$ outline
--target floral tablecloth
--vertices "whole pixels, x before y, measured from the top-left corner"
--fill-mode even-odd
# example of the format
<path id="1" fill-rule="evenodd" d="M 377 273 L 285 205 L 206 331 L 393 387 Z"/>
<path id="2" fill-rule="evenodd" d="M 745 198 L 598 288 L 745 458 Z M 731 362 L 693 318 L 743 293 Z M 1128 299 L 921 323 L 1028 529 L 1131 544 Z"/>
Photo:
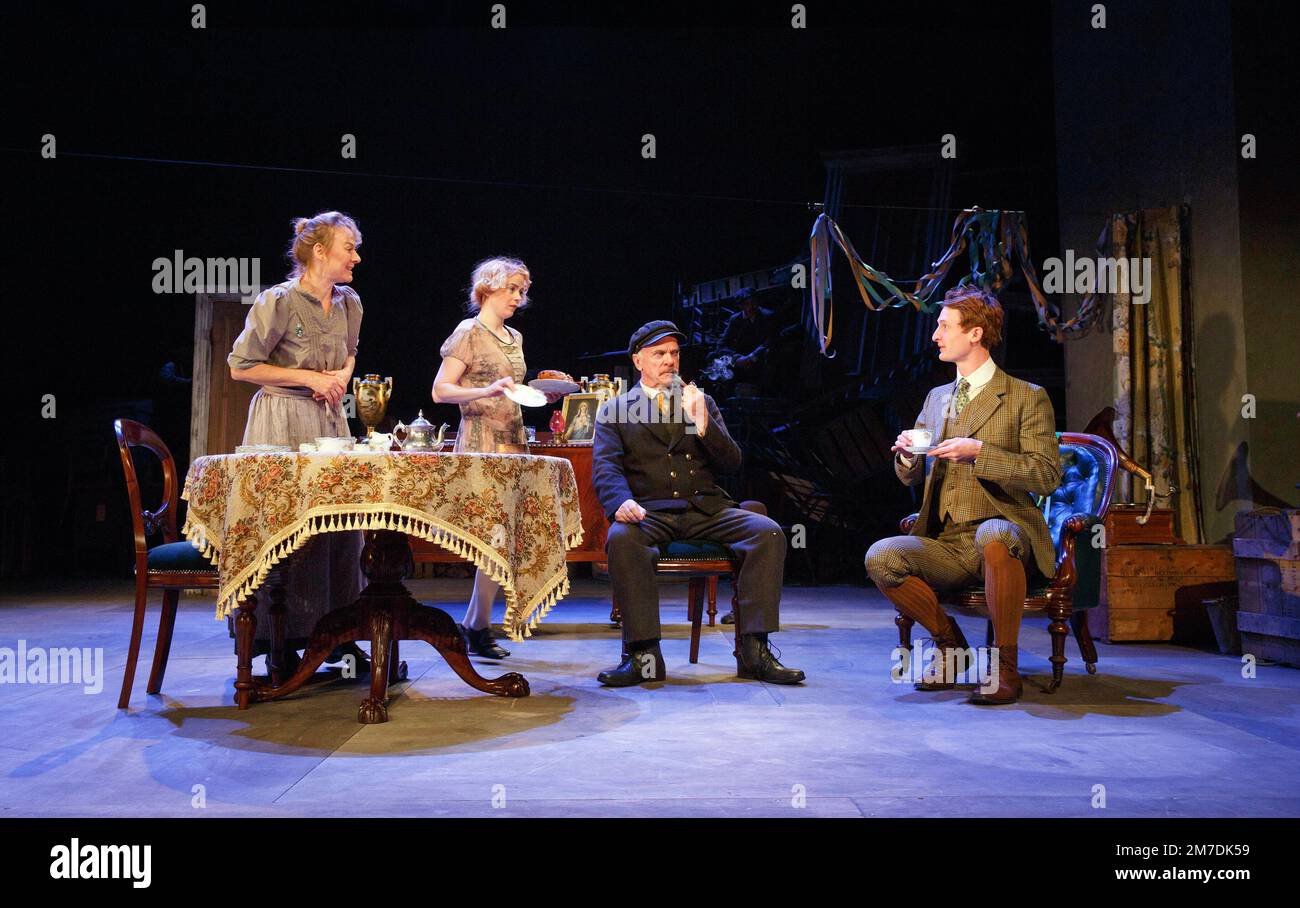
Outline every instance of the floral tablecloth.
<path id="1" fill-rule="evenodd" d="M 273 566 L 317 533 L 350 530 L 394 530 L 428 540 L 471 561 L 504 587 L 507 605 L 503 628 L 514 641 L 525 636 L 569 590 L 565 552 L 581 543 L 583 533 L 576 480 L 570 462 L 562 458 L 517 454 L 396 453 L 338 454 L 256 453 L 196 457 L 187 474 L 182 495 L 189 505 L 183 533 L 219 570 L 217 619 L 224 619 L 239 602 L 262 583 Z"/>

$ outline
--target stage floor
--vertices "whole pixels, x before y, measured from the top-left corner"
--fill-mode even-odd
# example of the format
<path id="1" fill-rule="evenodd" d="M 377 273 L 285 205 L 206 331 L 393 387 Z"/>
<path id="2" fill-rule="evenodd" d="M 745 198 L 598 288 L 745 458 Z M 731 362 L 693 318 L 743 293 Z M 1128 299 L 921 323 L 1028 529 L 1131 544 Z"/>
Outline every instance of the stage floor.
<path id="1" fill-rule="evenodd" d="M 394 688 L 388 724 L 361 727 L 354 717 L 366 682 L 316 684 L 288 700 L 237 711 L 233 704 L 234 656 L 225 623 L 213 621 L 212 598 L 183 596 L 163 696 L 145 696 L 159 599 L 152 600 L 130 712 L 115 709 L 129 630 L 132 589 L 125 583 L 69 586 L 58 591 L 7 588 L 0 602 L 0 647 L 104 647 L 103 688 L 95 695 L 74 684 L 0 684 L 0 816 L 226 816 L 1292 816 L 1300 815 L 1300 670 L 1262 665 L 1255 679 L 1242 679 L 1240 659 L 1166 645 L 1100 645 L 1099 674 L 1088 677 L 1071 639 L 1063 688 L 1047 695 L 1049 642 L 1044 619 L 1026 621 L 1020 646 L 1027 693 L 1018 705 L 997 708 L 968 706 L 964 691 L 923 694 L 891 682 L 891 651 L 897 641 L 892 611 L 874 588 L 786 588 L 778 644 L 783 662 L 809 674 L 805 686 L 781 687 L 735 679 L 730 627 L 705 628 L 698 665 L 688 664 L 684 583 L 662 585 L 667 682 L 616 691 L 600 687 L 593 676 L 619 658 L 618 631 L 608 625 L 608 585 L 583 578 L 531 639 L 516 645 L 500 669 L 476 659 L 487 677 L 512 668 L 528 676 L 533 695 L 516 701 L 479 694 L 463 684 L 427 645 L 404 643 L 411 680 Z M 461 617 L 469 580 L 411 580 L 415 595 Z M 982 621 L 961 619 L 971 643 L 984 640 Z"/>

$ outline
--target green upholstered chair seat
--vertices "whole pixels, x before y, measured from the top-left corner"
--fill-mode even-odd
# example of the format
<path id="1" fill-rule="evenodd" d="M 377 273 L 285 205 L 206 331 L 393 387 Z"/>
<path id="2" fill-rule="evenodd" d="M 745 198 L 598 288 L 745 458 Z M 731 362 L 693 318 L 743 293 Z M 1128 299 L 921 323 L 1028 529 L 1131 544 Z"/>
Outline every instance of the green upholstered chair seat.
<path id="1" fill-rule="evenodd" d="M 151 548 L 147 554 L 147 567 L 150 572 L 194 572 L 211 573 L 216 569 L 189 541 L 179 541 Z"/>
<path id="2" fill-rule="evenodd" d="M 658 547 L 660 559 L 689 560 L 703 561 L 710 560 L 730 560 L 732 556 L 730 550 L 722 544 L 705 540 L 691 539 L 677 540 L 662 544 Z"/>

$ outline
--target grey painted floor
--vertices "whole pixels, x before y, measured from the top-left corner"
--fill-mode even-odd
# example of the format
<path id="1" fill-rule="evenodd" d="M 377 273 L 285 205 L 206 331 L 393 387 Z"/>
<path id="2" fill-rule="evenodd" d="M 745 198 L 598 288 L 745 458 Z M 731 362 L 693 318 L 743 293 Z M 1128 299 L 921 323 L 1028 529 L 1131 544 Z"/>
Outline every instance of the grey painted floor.
<path id="1" fill-rule="evenodd" d="M 502 700 L 472 691 L 423 643 L 404 644 L 411 680 L 395 689 L 387 725 L 360 726 L 354 716 L 364 685 L 331 681 L 289 699 L 239 712 L 233 706 L 234 660 L 224 622 L 214 622 L 211 598 L 184 596 L 163 696 L 144 695 L 158 605 L 153 601 L 130 712 L 115 709 L 130 621 L 131 588 L 123 583 L 38 591 L 7 590 L 0 602 L 0 647 L 104 647 L 104 689 L 95 695 L 76 685 L 0 683 L 0 814 L 8 815 L 826 816 L 1295 816 L 1300 814 L 1300 670 L 1265 665 L 1245 680 L 1238 659 L 1167 645 L 1100 645 L 1099 674 L 1087 677 L 1071 640 L 1065 683 L 1055 695 L 1040 689 L 1050 672 L 1045 620 L 1027 621 L 1022 637 L 1022 670 L 1030 676 L 1023 702 L 1003 708 L 973 707 L 962 692 L 921 694 L 890 680 L 894 614 L 875 590 L 850 587 L 786 588 L 782 633 L 774 638 L 786 664 L 806 670 L 810 681 L 798 688 L 736 680 L 728 627 L 706 628 L 698 665 L 688 665 L 683 584 L 662 586 L 669 680 L 647 688 L 605 690 L 593 676 L 618 660 L 618 632 L 607 624 L 607 585 L 584 578 L 548 618 L 539 635 L 517 645 L 506 665 L 530 678 L 532 697 Z M 468 580 L 412 580 L 416 597 L 443 605 L 459 620 Z M 981 621 L 961 619 L 971 641 L 983 638 Z"/>

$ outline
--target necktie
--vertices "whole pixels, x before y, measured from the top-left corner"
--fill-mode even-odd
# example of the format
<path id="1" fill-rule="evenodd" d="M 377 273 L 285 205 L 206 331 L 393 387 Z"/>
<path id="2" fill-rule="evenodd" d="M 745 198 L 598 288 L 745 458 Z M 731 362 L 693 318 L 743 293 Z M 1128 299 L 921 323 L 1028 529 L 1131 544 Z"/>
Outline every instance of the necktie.
<path id="1" fill-rule="evenodd" d="M 670 421 L 670 405 L 668 399 L 668 394 L 662 391 L 656 398 L 658 410 L 660 415 L 660 421 L 666 423 Z"/>
<path id="2" fill-rule="evenodd" d="M 969 383 L 967 379 L 962 378 L 957 385 L 957 393 L 954 403 L 956 415 L 960 415 L 962 411 L 969 402 Z"/>

